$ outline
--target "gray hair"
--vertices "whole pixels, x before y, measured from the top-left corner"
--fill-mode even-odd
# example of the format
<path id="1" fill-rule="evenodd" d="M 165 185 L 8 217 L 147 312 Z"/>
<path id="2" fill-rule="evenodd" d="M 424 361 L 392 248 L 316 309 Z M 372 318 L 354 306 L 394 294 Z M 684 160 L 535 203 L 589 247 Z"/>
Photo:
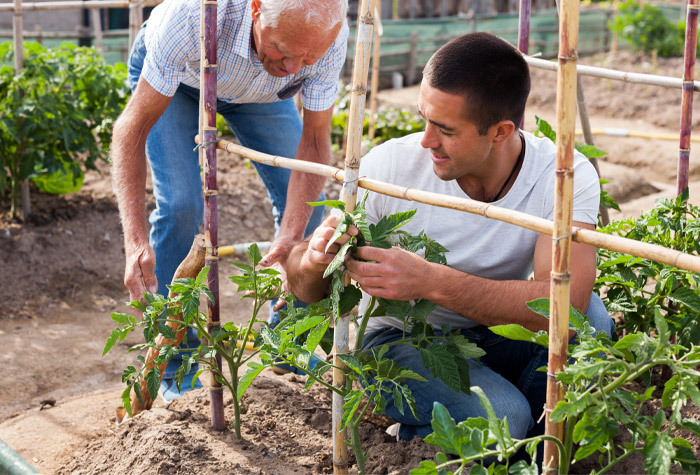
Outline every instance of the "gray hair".
<path id="1" fill-rule="evenodd" d="M 280 16 L 284 13 L 294 11 L 298 11 L 305 15 L 305 20 L 308 25 L 328 30 L 343 22 L 347 14 L 348 0 L 261 0 L 260 11 L 261 15 L 260 19 L 266 27 L 275 27 L 278 25 Z"/>

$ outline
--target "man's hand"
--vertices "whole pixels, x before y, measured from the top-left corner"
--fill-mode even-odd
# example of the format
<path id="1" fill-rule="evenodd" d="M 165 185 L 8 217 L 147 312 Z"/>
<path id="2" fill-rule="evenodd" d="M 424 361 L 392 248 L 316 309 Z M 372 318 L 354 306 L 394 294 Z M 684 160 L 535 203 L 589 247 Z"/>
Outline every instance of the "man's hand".
<path id="1" fill-rule="evenodd" d="M 125 250 L 126 254 L 126 261 L 124 281 L 125 285 L 129 291 L 131 300 L 138 300 L 143 301 L 143 294 L 146 290 L 150 293 L 156 293 L 158 289 L 158 283 L 154 272 L 155 262 L 155 252 L 149 244 L 138 246 L 127 246 Z"/>
<path id="2" fill-rule="evenodd" d="M 362 290 L 373 296 L 395 300 L 405 301 L 422 298 L 426 296 L 431 280 L 428 276 L 432 265 L 417 254 L 396 247 L 385 249 L 363 246 L 345 263 L 349 276 L 361 286 Z"/>
<path id="3" fill-rule="evenodd" d="M 329 243 L 333 236 L 341 216 L 333 215 L 329 215 L 314 232 L 309 240 L 309 244 L 303 257 L 301 265 L 304 270 L 320 274 L 323 274 L 330 263 L 334 258 L 342 245 L 346 243 L 350 238 L 359 234 L 359 230 L 355 226 L 351 225 L 348 230 L 329 246 Z"/>

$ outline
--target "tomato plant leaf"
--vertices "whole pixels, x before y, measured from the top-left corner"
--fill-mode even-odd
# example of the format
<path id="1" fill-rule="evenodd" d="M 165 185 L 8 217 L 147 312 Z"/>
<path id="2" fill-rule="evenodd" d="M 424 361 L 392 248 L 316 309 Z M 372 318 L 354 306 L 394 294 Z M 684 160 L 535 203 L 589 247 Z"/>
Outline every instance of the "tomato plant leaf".
<path id="1" fill-rule="evenodd" d="M 343 264 L 346 256 L 352 244 L 351 239 L 341 246 L 338 252 L 326 269 L 322 277 L 325 278 L 332 274 L 335 270 L 339 269 Z"/>
<path id="2" fill-rule="evenodd" d="M 548 333 L 544 331 L 533 332 L 517 324 L 509 324 L 505 325 L 497 325 L 488 328 L 495 334 L 500 335 L 513 340 L 532 342 L 548 348 L 549 342 Z"/>
<path id="3" fill-rule="evenodd" d="M 325 201 L 311 202 L 307 202 L 308 205 L 312 207 L 325 206 L 343 211 L 345 210 L 345 203 L 340 200 L 323 200 Z"/>
<path id="4" fill-rule="evenodd" d="M 642 452 L 644 456 L 644 469 L 649 473 L 670 473 L 671 462 L 675 452 L 672 439 L 667 433 L 662 433 L 651 431 L 648 438 L 645 441 L 644 447 Z"/>
<path id="5" fill-rule="evenodd" d="M 310 331 L 305 343 L 305 348 L 309 353 L 313 353 L 328 329 L 331 320 L 322 315 L 323 320 L 322 320 L 321 324 L 316 326 Z"/>
<path id="6" fill-rule="evenodd" d="M 245 392 L 253 381 L 267 366 L 256 362 L 249 362 L 248 367 L 245 373 L 240 378 L 238 383 L 237 394 L 237 398 L 240 400 L 243 396 Z"/>
<path id="7" fill-rule="evenodd" d="M 430 370 L 431 374 L 445 383 L 449 387 L 457 392 L 461 392 L 462 388 L 457 365 L 454 358 L 444 345 L 434 344 L 426 348 L 419 348 L 419 352 L 425 367 Z"/>

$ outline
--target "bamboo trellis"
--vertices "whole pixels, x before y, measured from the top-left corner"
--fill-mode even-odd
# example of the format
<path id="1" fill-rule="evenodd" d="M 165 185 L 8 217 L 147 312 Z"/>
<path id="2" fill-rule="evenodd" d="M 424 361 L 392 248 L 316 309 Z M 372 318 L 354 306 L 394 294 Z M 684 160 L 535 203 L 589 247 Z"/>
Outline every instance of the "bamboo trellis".
<path id="1" fill-rule="evenodd" d="M 377 11 L 376 0 L 362 0 L 359 7 L 350 106 L 347 127 L 347 145 L 344 180 L 340 198 L 346 203 L 346 211 L 351 213 L 355 207 L 359 175 L 367 83 L 374 25 L 374 15 Z M 346 474 L 348 470 L 348 457 L 345 430 L 340 430 L 342 421 L 344 400 L 340 394 L 334 392 L 332 398 L 333 458 L 333 469 L 335 474 Z M 348 343 L 350 314 L 344 314 L 337 319 L 334 326 L 333 365 L 333 385 L 342 389 L 346 384 L 345 375 L 342 369 L 344 365 L 339 355 L 350 353 Z M 350 277 L 345 275 L 346 285 L 350 283 Z"/>
<path id="2" fill-rule="evenodd" d="M 368 137 L 371 141 L 375 138 L 376 128 L 376 115 L 377 111 L 380 68 L 380 48 L 382 32 L 381 15 L 380 17 L 381 7 L 380 9 L 381 0 L 377 0 L 377 6 L 375 14 L 375 20 L 374 37 L 372 47 L 372 69 L 371 82 L 370 107 Z"/>
<path id="3" fill-rule="evenodd" d="M 208 287 L 214 298 L 207 303 L 207 327 L 209 332 L 220 325 L 219 305 L 218 252 L 217 166 L 215 145 L 217 138 L 216 120 L 217 96 L 217 2 L 213 0 L 201 0 L 200 29 L 201 56 L 200 67 L 200 102 L 199 119 L 200 135 L 204 141 L 198 147 L 200 160 L 204 173 L 203 193 L 204 197 L 204 229 L 206 254 L 205 265 L 209 266 Z M 223 396 L 223 389 L 221 383 L 215 379 L 214 373 L 210 372 L 209 391 L 210 389 L 212 427 L 216 430 L 223 431 L 225 427 Z M 221 356 L 217 354 L 215 364 L 221 369 Z"/>
<path id="4" fill-rule="evenodd" d="M 681 114 L 679 158 L 677 172 L 677 194 L 681 194 L 684 189 L 688 187 L 688 181 L 690 146 L 692 119 L 693 91 L 694 83 L 694 71 L 696 55 L 698 20 L 698 0 L 688 0 L 687 10 L 686 33 L 684 55 L 684 66 Z"/>

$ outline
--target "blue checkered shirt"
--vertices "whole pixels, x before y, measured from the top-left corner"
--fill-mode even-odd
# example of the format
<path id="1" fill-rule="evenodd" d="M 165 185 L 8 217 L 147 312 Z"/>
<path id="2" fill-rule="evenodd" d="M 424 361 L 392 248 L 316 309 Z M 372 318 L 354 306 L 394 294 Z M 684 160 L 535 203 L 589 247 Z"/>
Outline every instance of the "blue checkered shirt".
<path id="1" fill-rule="evenodd" d="M 348 32 L 346 21 L 336 40 L 326 54 L 313 65 L 303 67 L 298 73 L 281 78 L 274 77 L 267 73 L 251 45 L 252 17 L 250 0 L 219 0 L 217 10 L 217 87 L 219 99 L 230 103 L 270 103 L 291 97 L 300 88 L 305 109 L 316 111 L 326 110 L 334 104 L 338 90 L 339 74 L 345 60 Z M 172 97 L 180 83 L 199 88 L 200 48 L 200 0 L 166 0 L 153 10 L 145 28 L 145 43 L 147 52 L 142 72 L 144 79 L 159 93 Z"/>

